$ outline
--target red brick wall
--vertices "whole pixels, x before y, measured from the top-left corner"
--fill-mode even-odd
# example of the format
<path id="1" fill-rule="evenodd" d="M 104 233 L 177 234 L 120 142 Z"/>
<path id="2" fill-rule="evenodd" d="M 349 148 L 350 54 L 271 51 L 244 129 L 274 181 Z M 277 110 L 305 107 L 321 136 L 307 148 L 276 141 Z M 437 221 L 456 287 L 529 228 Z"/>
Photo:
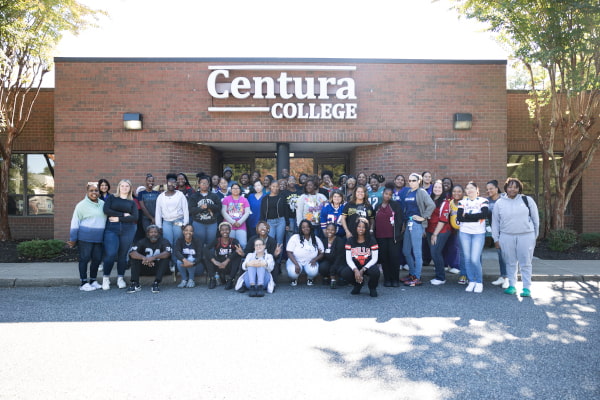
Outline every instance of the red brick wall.
<path id="1" fill-rule="evenodd" d="M 111 142 L 113 143 L 93 142 L 66 142 L 56 143 L 56 168 L 55 221 L 54 234 L 56 238 L 68 238 L 70 220 L 75 204 L 84 198 L 87 181 L 96 181 L 101 178 L 107 179 L 111 185 L 111 193 L 115 193 L 118 182 L 122 179 L 130 179 L 134 189 L 144 184 L 147 172 L 155 176 L 156 184 L 165 184 L 167 172 L 194 172 L 187 177 L 195 188 L 195 173 L 201 171 L 210 171 L 214 162 L 214 152 L 210 147 L 193 144 L 164 142 L 128 142 Z"/>
<path id="2" fill-rule="evenodd" d="M 54 230 L 57 238 L 66 235 L 73 207 L 82 196 L 85 182 L 103 177 L 115 185 L 122 176 L 132 179 L 134 187 L 142 184 L 146 172 L 153 172 L 161 183 L 166 172 L 218 171 L 220 155 L 209 147 L 211 142 L 247 142 L 250 148 L 257 142 L 294 142 L 315 143 L 315 152 L 320 142 L 378 142 L 386 145 L 361 147 L 353 152 L 352 167 L 356 170 L 378 171 L 391 179 L 396 174 L 429 169 L 437 177 L 450 176 L 459 181 L 501 178 L 505 173 L 507 111 L 505 65 L 501 63 L 418 63 L 343 63 L 357 66 L 356 71 L 317 73 L 321 76 L 352 77 L 356 83 L 358 114 L 357 120 L 275 120 L 267 113 L 208 113 L 208 106 L 243 104 L 268 105 L 282 100 L 213 100 L 207 90 L 208 66 L 217 63 L 197 62 L 79 62 L 67 59 L 57 59 L 56 64 L 55 115 L 57 171 L 56 217 Z M 143 113 L 144 130 L 136 132 L 124 131 L 121 117 L 126 111 Z M 452 130 L 453 113 L 464 112 L 473 113 L 473 130 L 461 132 Z M 244 72 L 245 76 L 268 75 L 268 72 Z M 294 72 L 294 76 L 314 74 Z M 232 71 L 231 79 L 241 73 Z"/>
<path id="3" fill-rule="evenodd" d="M 29 120 L 23 132 L 14 143 L 13 152 L 52 152 L 54 145 L 54 89 L 41 89 L 33 109 Z"/>

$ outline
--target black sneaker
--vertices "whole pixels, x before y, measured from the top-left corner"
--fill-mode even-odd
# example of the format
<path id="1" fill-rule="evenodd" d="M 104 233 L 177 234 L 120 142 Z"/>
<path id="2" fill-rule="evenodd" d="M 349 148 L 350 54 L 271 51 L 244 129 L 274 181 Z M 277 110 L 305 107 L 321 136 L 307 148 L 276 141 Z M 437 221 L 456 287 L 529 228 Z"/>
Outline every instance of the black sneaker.
<path id="1" fill-rule="evenodd" d="M 234 288 L 234 286 L 233 279 L 229 279 L 229 281 L 228 279 L 225 286 L 225 290 L 230 290 Z"/>
<path id="2" fill-rule="evenodd" d="M 336 289 L 337 287 L 337 281 L 334 279 L 333 278 L 330 282 L 330 288 L 332 289 Z"/>
<path id="3" fill-rule="evenodd" d="M 264 289 L 263 285 L 259 285 L 256 290 L 256 296 L 254 297 L 264 297 L 265 293 L 264 294 Z"/>
<path id="4" fill-rule="evenodd" d="M 249 291 L 249 297 L 257 297 L 257 292 L 256 287 L 255 285 L 251 285 Z"/>
<path id="5" fill-rule="evenodd" d="M 378 297 L 378 294 L 376 288 L 371 288 L 370 291 L 370 296 L 373 297 Z"/>
<path id="6" fill-rule="evenodd" d="M 240 293 L 244 293 L 248 291 L 248 289 L 243 283 L 240 289 L 238 289 L 239 294 Z"/>
<path id="7" fill-rule="evenodd" d="M 157 282 L 154 282 L 151 290 L 153 294 L 154 293 L 158 293 L 160 292 L 159 285 Z"/>
<path id="8" fill-rule="evenodd" d="M 361 284 L 355 283 L 354 286 L 353 290 L 351 292 L 352 295 L 356 295 L 360 294 L 361 290 L 363 285 Z"/>
<path id="9" fill-rule="evenodd" d="M 141 291 L 141 286 L 139 285 L 134 284 L 136 283 L 131 283 L 126 292 L 127 293 L 135 293 Z"/>
<path id="10" fill-rule="evenodd" d="M 216 286 L 216 279 L 214 278 L 210 278 L 208 288 L 210 289 L 214 289 Z"/>

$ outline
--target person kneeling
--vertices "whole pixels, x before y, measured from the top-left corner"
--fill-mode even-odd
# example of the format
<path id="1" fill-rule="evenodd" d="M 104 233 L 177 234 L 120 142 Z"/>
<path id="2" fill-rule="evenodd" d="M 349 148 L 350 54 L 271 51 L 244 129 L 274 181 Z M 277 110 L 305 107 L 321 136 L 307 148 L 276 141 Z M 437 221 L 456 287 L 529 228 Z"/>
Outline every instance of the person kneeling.
<path id="1" fill-rule="evenodd" d="M 378 259 L 378 245 L 375 239 L 369 235 L 369 221 L 361 217 L 356 221 L 355 230 L 356 235 L 350 238 L 345 246 L 346 252 L 346 261 L 347 265 L 342 268 L 341 275 L 346 281 L 354 285 L 351 294 L 358 295 L 363 287 L 365 275 L 369 276 L 369 288 L 371 297 L 378 297 L 377 289 L 380 273 L 377 263 Z"/>
<path id="2" fill-rule="evenodd" d="M 209 282 L 208 289 L 214 289 L 220 283 L 219 280 L 225 278 L 225 290 L 233 289 L 234 285 L 234 281 L 240 266 L 241 258 L 244 254 L 243 250 L 237 239 L 230 237 L 231 231 L 231 225 L 227 222 L 222 222 L 218 228 L 218 237 L 206 247 L 205 254 L 206 266 L 209 278 Z"/>
<path id="3" fill-rule="evenodd" d="M 257 238 L 254 242 L 255 252 L 248 254 L 242 264 L 242 269 L 246 271 L 240 278 L 238 285 L 239 287 L 242 280 L 244 286 L 249 289 L 249 297 L 263 297 L 265 288 L 272 294 L 274 287 L 274 282 L 271 275 L 271 271 L 273 271 L 275 263 L 272 255 L 267 252 L 265 243 L 263 239 Z"/>
<path id="4" fill-rule="evenodd" d="M 165 272 L 169 270 L 169 262 L 172 251 L 169 241 L 161 237 L 158 226 L 154 225 L 149 225 L 146 229 L 146 237 L 134 244 L 130 251 L 129 256 L 131 260 L 131 281 L 127 293 L 134 293 L 141 290 L 139 282 L 140 271 L 143 265 L 155 270 L 155 279 L 152 288 L 152 293 L 160 293 L 159 285 Z"/>

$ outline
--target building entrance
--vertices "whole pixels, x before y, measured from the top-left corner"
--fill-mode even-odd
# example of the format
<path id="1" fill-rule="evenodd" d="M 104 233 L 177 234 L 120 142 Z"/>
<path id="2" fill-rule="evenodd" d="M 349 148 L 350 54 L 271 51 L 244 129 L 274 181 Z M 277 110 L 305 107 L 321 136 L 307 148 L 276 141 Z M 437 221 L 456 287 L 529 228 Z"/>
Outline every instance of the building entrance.
<path id="1" fill-rule="evenodd" d="M 347 154 L 331 153 L 290 153 L 290 164 L 289 173 L 297 178 L 303 173 L 310 175 L 319 174 L 326 170 L 332 171 L 334 176 L 333 178 L 336 185 L 339 178 L 343 173 L 348 173 L 349 163 L 349 158 Z M 276 153 L 264 153 L 248 152 L 246 153 L 223 153 L 222 160 L 221 170 L 227 166 L 232 167 L 234 179 L 238 179 L 241 174 L 245 172 L 250 173 L 256 171 L 260 172 L 261 176 L 269 175 L 278 178 L 280 171 L 277 171 Z"/>

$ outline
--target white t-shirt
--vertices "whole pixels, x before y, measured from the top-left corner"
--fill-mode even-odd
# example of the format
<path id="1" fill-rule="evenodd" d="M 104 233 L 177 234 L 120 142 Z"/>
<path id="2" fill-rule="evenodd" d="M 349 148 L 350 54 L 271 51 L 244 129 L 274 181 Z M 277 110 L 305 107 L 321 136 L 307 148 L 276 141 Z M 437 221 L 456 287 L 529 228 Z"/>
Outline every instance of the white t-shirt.
<path id="1" fill-rule="evenodd" d="M 317 245 L 316 249 L 311 242 L 307 240 L 301 243 L 299 234 L 294 234 L 290 239 L 286 247 L 286 250 L 292 252 L 294 256 L 300 265 L 306 265 L 314 258 L 318 255 L 319 251 L 324 252 L 324 247 L 322 241 L 317 237 L 315 237 Z"/>
<path id="2" fill-rule="evenodd" d="M 467 198 L 460 200 L 458 204 L 458 209 L 463 208 L 465 214 L 477 214 L 481 213 L 482 207 L 489 207 L 489 203 L 487 199 L 482 197 L 478 197 L 473 200 Z M 486 219 L 481 219 L 476 222 L 464 222 L 464 221 L 460 223 L 460 231 L 465 233 L 472 234 L 480 234 L 485 233 L 485 229 L 486 225 L 485 223 Z"/>

